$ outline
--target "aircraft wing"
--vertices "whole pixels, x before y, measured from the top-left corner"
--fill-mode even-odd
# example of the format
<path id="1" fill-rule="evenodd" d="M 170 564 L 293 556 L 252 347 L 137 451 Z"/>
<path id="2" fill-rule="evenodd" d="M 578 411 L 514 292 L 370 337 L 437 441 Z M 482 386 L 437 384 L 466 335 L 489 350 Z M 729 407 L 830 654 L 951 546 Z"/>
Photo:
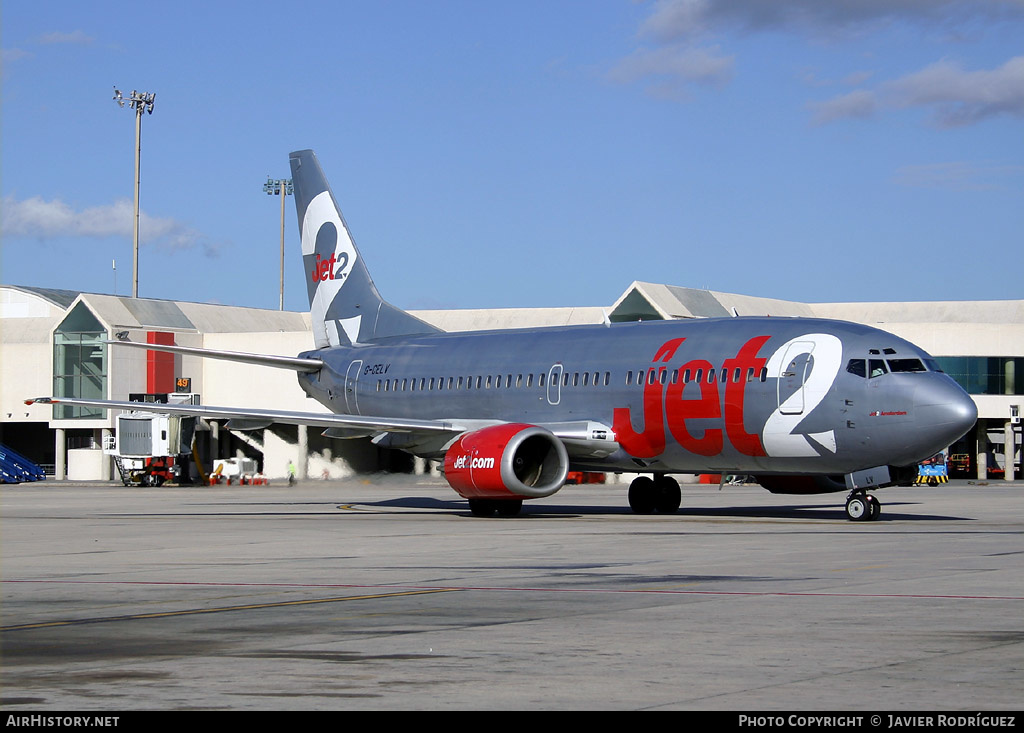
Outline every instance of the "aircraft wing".
<path id="1" fill-rule="evenodd" d="M 58 404 L 107 409 L 193 416 L 230 421 L 227 426 L 242 429 L 257 429 L 276 423 L 313 426 L 327 428 L 327 436 L 338 438 L 379 436 L 375 442 L 385 447 L 407 448 L 426 439 L 432 442 L 448 434 L 452 436 L 503 422 L 499 420 L 461 419 L 416 419 L 230 407 L 165 403 L 98 400 L 75 398 L 40 397 L 26 400 L 25 404 Z M 576 458 L 603 458 L 619 448 L 611 428 L 604 424 L 592 421 L 545 423 L 540 425 L 562 441 L 570 455 Z"/>
<path id="2" fill-rule="evenodd" d="M 470 423 L 465 425 L 443 420 L 407 419 L 276 410 L 212 406 L 83 399 L 77 398 L 40 397 L 24 401 L 28 404 L 59 404 L 108 409 L 194 416 L 215 419 L 235 420 L 250 423 L 249 427 L 255 427 L 260 424 L 268 425 L 273 422 L 288 424 L 316 426 L 328 428 L 345 428 L 369 431 L 432 433 L 460 433 L 477 426 Z"/>

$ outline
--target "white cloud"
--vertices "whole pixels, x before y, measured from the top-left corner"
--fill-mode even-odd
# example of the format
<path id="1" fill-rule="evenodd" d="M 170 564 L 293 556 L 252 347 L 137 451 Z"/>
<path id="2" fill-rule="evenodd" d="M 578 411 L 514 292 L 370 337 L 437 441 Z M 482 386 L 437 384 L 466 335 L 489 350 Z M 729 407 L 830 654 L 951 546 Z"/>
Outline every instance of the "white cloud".
<path id="1" fill-rule="evenodd" d="M 651 49 L 647 48 L 639 49 L 621 61 L 609 74 L 614 81 L 627 83 L 643 79 L 650 82 L 649 90 L 659 96 L 684 97 L 686 87 L 689 83 L 720 84 L 727 82 L 731 77 L 734 64 L 734 58 L 720 55 L 717 48 L 706 49 L 672 45 Z"/>
<path id="2" fill-rule="evenodd" d="M 1014 178 L 1019 182 L 1024 176 L 1024 166 L 1007 165 L 967 162 L 948 162 L 948 163 L 902 166 L 893 174 L 893 182 L 904 187 L 960 191 L 986 191 L 997 190 L 1007 187 L 1007 179 L 1012 184 Z"/>
<path id="3" fill-rule="evenodd" d="M 964 22 L 973 18 L 994 19 L 1024 16 L 1024 2 L 1019 0 L 720 0 L 658 0 L 641 29 L 643 33 L 667 42 L 711 32 L 780 30 L 805 32 L 817 35 L 856 30 L 897 20 L 934 25 L 947 25 Z"/>
<path id="4" fill-rule="evenodd" d="M 21 200 L 8 196 L 3 199 L 0 221 L 4 237 L 20 237 L 47 240 L 69 237 L 76 238 L 98 238 L 116 236 L 131 238 L 133 234 L 134 207 L 130 200 L 120 199 L 111 204 L 78 210 L 59 200 L 46 201 L 40 197 Z M 216 255 L 220 247 L 212 244 L 199 232 L 172 218 L 156 217 L 140 212 L 140 242 L 172 249 L 202 249 L 207 255 Z"/>
<path id="5" fill-rule="evenodd" d="M 3 49 L 0 58 L 4 66 L 10 63 L 33 57 L 32 56 L 31 52 L 17 48 L 12 48 L 8 49 Z"/>
<path id="6" fill-rule="evenodd" d="M 942 127 L 951 127 L 971 124 L 1002 115 L 1024 117 L 1024 55 L 1009 59 L 1002 67 L 991 70 L 965 71 L 959 65 L 949 62 L 939 62 L 920 71 L 883 85 L 888 104 L 895 107 L 924 107 L 932 109 L 935 121 Z"/>
<path id="7" fill-rule="evenodd" d="M 960 65 L 945 60 L 898 79 L 881 83 L 875 91 L 859 90 L 826 101 L 811 104 L 815 123 L 822 124 L 841 119 L 869 117 L 881 108 L 923 108 L 932 110 L 934 121 L 941 127 L 954 127 L 977 123 L 999 116 L 1024 117 L 1024 56 L 1019 56 L 992 70 L 965 71 Z"/>
<path id="8" fill-rule="evenodd" d="M 671 91 L 676 98 L 688 98 L 686 91 L 693 82 L 722 84 L 731 80 L 738 59 L 709 41 L 738 33 L 776 32 L 819 37 L 869 33 L 894 22 L 958 33 L 972 22 L 1021 21 L 1024 17 L 1024 0 L 656 0 L 637 34 L 647 46 L 620 60 L 608 76 L 618 82 L 648 82 L 648 92 Z M 931 107 L 939 124 L 946 127 L 973 123 L 1001 114 L 1020 115 L 1024 90 L 1018 58 L 991 72 L 965 72 L 953 64 L 939 63 L 896 81 L 878 84 L 873 90 L 861 89 L 810 105 L 816 125 L 846 118 L 867 118 L 883 107 Z M 846 76 L 844 84 L 864 84 L 872 72 L 860 72 Z"/>
<path id="9" fill-rule="evenodd" d="M 877 108 L 877 101 L 874 93 L 866 90 L 856 90 L 824 102 L 811 103 L 810 107 L 814 111 L 813 122 L 820 125 L 840 119 L 859 118 L 867 118 L 873 115 Z"/>
<path id="10" fill-rule="evenodd" d="M 67 44 L 88 45 L 94 42 L 94 38 L 88 35 L 83 30 L 74 30 L 76 31 L 66 32 L 56 31 L 43 34 L 38 39 L 41 44 Z"/>

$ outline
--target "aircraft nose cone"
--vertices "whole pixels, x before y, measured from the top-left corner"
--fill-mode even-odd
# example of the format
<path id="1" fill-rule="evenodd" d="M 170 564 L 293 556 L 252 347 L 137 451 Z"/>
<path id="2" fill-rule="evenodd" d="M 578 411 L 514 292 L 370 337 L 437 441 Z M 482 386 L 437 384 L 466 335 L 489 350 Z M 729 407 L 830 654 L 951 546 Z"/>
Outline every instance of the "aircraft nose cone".
<path id="1" fill-rule="evenodd" d="M 973 400 L 958 384 L 944 375 L 934 375 L 936 379 L 930 379 L 927 383 L 919 385 L 914 401 L 914 412 L 920 429 L 933 439 L 939 451 L 959 439 L 973 426 L 977 419 L 977 407 Z"/>

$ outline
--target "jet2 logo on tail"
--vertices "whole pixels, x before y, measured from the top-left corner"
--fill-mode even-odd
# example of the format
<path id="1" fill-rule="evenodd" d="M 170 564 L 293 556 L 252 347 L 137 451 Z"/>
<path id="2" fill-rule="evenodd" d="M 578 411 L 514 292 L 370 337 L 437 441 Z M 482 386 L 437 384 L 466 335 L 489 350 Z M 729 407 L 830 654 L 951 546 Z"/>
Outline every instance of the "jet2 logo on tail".
<path id="1" fill-rule="evenodd" d="M 302 234 L 302 251 L 307 263 L 315 256 L 310 274 L 312 283 L 329 282 L 339 288 L 356 260 L 356 249 L 328 191 L 323 191 L 310 202 L 303 217 Z M 331 229 L 325 229 L 329 224 Z"/>
<path id="2" fill-rule="evenodd" d="M 358 337 L 360 313 L 354 312 L 337 312 L 333 308 L 335 300 L 356 265 L 358 254 L 329 191 L 325 190 L 314 197 L 308 204 L 302 218 L 301 237 L 303 260 L 310 278 L 307 282 L 314 339 L 317 348 L 338 345 L 346 340 L 353 343 Z"/>
<path id="3" fill-rule="evenodd" d="M 348 264 L 349 258 L 348 254 L 344 252 L 332 253 L 329 259 L 323 259 L 320 254 L 316 254 L 316 260 L 311 275 L 312 282 L 323 282 L 327 280 L 340 280 L 346 276 L 345 270 Z M 334 267 L 337 262 L 337 268 Z"/>

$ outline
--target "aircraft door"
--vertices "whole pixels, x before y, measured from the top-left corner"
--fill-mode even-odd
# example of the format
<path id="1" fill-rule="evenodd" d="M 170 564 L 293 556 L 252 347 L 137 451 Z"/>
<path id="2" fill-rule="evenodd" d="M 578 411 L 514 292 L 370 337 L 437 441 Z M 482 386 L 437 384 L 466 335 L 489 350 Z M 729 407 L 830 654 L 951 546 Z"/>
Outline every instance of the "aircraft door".
<path id="1" fill-rule="evenodd" d="M 345 381 L 345 401 L 347 412 L 354 415 L 360 414 L 358 409 L 357 390 L 358 379 L 362 370 L 363 360 L 354 360 L 350 365 L 347 371 Z"/>
<path id="2" fill-rule="evenodd" d="M 563 365 L 559 363 L 554 365 L 550 368 L 548 376 L 547 395 L 547 400 L 550 405 L 558 405 L 560 401 L 561 380 L 563 372 Z"/>
<path id="3" fill-rule="evenodd" d="M 809 372 L 813 365 L 812 353 L 815 346 L 814 341 L 797 341 L 790 344 L 781 362 L 781 371 L 777 385 L 777 393 L 779 409 L 782 414 L 803 414 L 805 407 L 805 382 Z"/>

